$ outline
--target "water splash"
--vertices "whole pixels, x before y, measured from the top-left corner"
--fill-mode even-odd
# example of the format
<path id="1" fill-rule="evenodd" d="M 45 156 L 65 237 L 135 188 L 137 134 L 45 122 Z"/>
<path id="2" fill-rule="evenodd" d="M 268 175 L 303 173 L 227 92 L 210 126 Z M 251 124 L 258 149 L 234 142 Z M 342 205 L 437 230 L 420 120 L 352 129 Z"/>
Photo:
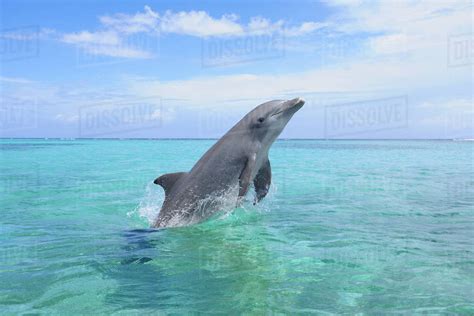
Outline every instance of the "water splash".
<path id="1" fill-rule="evenodd" d="M 212 217 L 214 217 L 218 214 L 225 214 L 231 212 L 237 206 L 237 198 L 239 190 L 238 185 L 236 182 L 236 184 L 220 191 L 214 193 L 199 201 L 191 208 L 177 213 L 173 218 L 169 220 L 167 226 L 186 226 L 196 224 Z M 192 210 L 192 214 L 187 213 Z"/>
<path id="2" fill-rule="evenodd" d="M 255 199 L 255 192 L 253 188 L 249 188 L 249 193 L 241 203 L 237 206 L 238 185 L 233 186 L 225 190 L 218 192 L 199 201 L 191 216 L 184 211 L 178 214 L 169 221 L 168 226 L 185 226 L 195 224 L 203 221 L 203 218 L 222 221 L 231 220 L 233 212 L 236 208 L 245 213 L 264 213 L 268 212 L 275 207 L 275 195 L 278 190 L 277 184 L 272 184 L 266 197 L 257 204 L 253 203 Z M 163 190 L 152 182 L 149 182 L 146 187 L 145 194 L 136 208 L 127 214 L 128 217 L 137 217 L 147 222 L 147 224 L 152 225 L 158 216 L 165 197 Z"/>
<path id="3" fill-rule="evenodd" d="M 146 186 L 145 193 L 144 197 L 141 200 L 136 208 L 128 213 L 127 214 L 128 217 L 133 217 L 137 216 L 142 220 L 146 220 L 149 225 L 153 225 L 152 224 L 159 214 L 160 209 L 165 197 L 164 192 L 160 187 L 156 186 L 153 182 L 149 182 Z"/>

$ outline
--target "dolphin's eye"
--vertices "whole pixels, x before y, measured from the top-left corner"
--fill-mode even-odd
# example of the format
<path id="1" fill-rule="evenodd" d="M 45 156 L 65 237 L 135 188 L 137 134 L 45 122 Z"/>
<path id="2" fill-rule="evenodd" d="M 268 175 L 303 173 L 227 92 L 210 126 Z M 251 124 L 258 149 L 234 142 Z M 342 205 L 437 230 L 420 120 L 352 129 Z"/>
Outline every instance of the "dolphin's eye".
<path id="1" fill-rule="evenodd" d="M 258 120 L 259 123 L 262 123 L 264 120 L 263 116 L 262 118 L 261 116 Z"/>

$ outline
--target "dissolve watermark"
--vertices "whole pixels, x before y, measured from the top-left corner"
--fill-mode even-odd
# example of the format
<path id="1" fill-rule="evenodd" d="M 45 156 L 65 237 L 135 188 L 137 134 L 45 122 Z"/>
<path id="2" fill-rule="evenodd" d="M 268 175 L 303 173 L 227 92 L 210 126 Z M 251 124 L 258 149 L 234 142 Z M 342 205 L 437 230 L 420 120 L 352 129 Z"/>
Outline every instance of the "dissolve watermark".
<path id="1" fill-rule="evenodd" d="M 38 57 L 39 53 L 39 26 L 24 26 L 22 27 L 0 30 L 0 60 L 4 62 L 27 59 Z"/>
<path id="2" fill-rule="evenodd" d="M 466 138 L 470 139 L 474 138 L 474 112 L 469 113 L 451 113 L 446 116 L 443 120 L 444 126 L 444 136 L 449 138 L 462 139 Z"/>
<path id="3" fill-rule="evenodd" d="M 39 164 L 35 162 L 31 168 L 25 169 L 20 172 L 10 173 L 3 173 L 0 179 L 0 196 L 4 197 L 9 195 L 14 196 L 17 194 L 23 194 L 28 191 L 36 191 L 41 189 L 42 180 L 44 180 L 40 172 L 40 168 Z M 11 144 L 2 144 L 0 147 L 2 151 L 13 150 L 11 151 L 16 151 L 23 145 Z"/>
<path id="4" fill-rule="evenodd" d="M 163 111 L 161 98 L 154 98 L 150 99 L 141 99 L 130 101 L 114 102 L 110 102 L 93 105 L 84 106 L 79 108 L 79 137 L 92 137 L 112 135 L 119 133 L 158 128 L 162 126 L 162 121 Z"/>
<path id="5" fill-rule="evenodd" d="M 408 123 L 408 108 L 406 96 L 399 96 L 390 98 L 361 101 L 336 105 L 332 105 L 324 107 L 324 115 L 325 119 L 324 134 L 325 138 L 338 137 L 364 133 L 369 132 L 373 132 L 398 128 L 407 127 Z"/>
<path id="6" fill-rule="evenodd" d="M 200 111 L 198 119 L 198 135 L 201 137 L 220 137 L 225 134 L 228 130 L 238 122 L 240 118 L 238 114 L 230 110 L 226 111 L 208 110 L 210 111 Z"/>
<path id="7" fill-rule="evenodd" d="M 5 266 L 16 266 L 20 264 L 30 263 L 36 261 L 39 255 L 39 250 L 40 248 L 38 242 L 34 242 L 27 246 L 23 245 L 17 246 L 19 245 L 13 245 L 2 247 L 0 250 L 0 265 Z"/>
<path id="8" fill-rule="evenodd" d="M 150 35 L 142 33 L 138 33 L 112 39 L 105 39 L 101 42 L 84 44 L 76 46 L 76 65 L 78 68 L 94 66 L 98 66 L 106 64 L 115 64 L 138 59 L 148 59 L 157 58 L 160 53 L 160 38 L 159 34 L 154 35 Z"/>
<path id="9" fill-rule="evenodd" d="M 210 37 L 202 40 L 201 44 L 202 52 L 202 67 L 216 67 L 253 61 L 257 60 L 279 58 L 284 57 L 285 53 L 285 37 L 282 33 L 272 32 L 274 33 L 248 35 L 244 36 Z"/>
<path id="10" fill-rule="evenodd" d="M 19 99 L 6 96 L 0 96 L 0 136 L 5 136 L 2 134 L 6 133 L 15 132 L 36 128 L 38 124 L 38 114 L 36 101 Z"/>
<path id="11" fill-rule="evenodd" d="M 221 269 L 224 262 L 226 258 L 223 254 L 227 249 L 226 248 L 213 252 L 209 252 L 209 248 L 202 246 L 198 248 L 197 256 L 198 256 L 197 261 L 199 269 L 199 277 L 204 277 L 204 273 L 212 273 Z"/>
<path id="12" fill-rule="evenodd" d="M 465 179 L 458 179 L 455 177 L 451 178 L 447 178 L 443 182 L 445 187 L 444 190 L 445 197 L 444 201 L 449 205 L 457 205 L 465 203 L 466 204 L 474 202 L 474 185 L 472 182 Z"/>
<path id="13" fill-rule="evenodd" d="M 316 50 L 315 55 L 321 66 L 330 65 L 335 62 L 339 62 L 351 57 L 355 55 L 360 55 L 362 52 L 360 47 L 346 38 L 336 38 L 332 39 L 324 38 L 322 41 L 315 43 Z"/>
<path id="14" fill-rule="evenodd" d="M 81 202 L 85 199 L 89 201 L 102 196 L 105 191 L 108 194 L 114 194 L 121 197 L 128 196 L 133 196 L 145 189 L 145 185 L 150 178 L 145 177 L 139 177 L 141 178 L 129 179 L 114 179 L 106 181 L 75 181 L 69 186 L 74 190 L 79 202 Z"/>
<path id="15" fill-rule="evenodd" d="M 472 64 L 474 59 L 474 34 L 470 33 L 470 34 L 457 35 L 453 36 L 448 36 L 448 67 L 464 66 Z"/>

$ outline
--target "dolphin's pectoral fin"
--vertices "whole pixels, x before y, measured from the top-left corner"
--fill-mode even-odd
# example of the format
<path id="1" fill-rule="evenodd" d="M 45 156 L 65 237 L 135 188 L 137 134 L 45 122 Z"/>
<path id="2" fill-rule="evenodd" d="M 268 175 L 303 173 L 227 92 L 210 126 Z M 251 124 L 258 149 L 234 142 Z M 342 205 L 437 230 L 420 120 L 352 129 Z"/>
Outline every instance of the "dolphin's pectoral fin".
<path id="1" fill-rule="evenodd" d="M 180 177 L 187 174 L 187 172 L 178 172 L 176 173 L 171 173 L 165 174 L 161 176 L 154 180 L 154 183 L 158 185 L 162 186 L 165 191 L 166 195 Z"/>
<path id="2" fill-rule="evenodd" d="M 253 170 L 255 166 L 256 158 L 254 154 L 253 156 L 252 156 L 248 158 L 244 168 L 239 178 L 239 199 L 243 197 L 247 192 L 251 181 L 252 173 Z"/>
<path id="3" fill-rule="evenodd" d="M 266 196 L 270 187 L 271 181 L 271 166 L 269 161 L 267 158 L 267 160 L 260 169 L 255 177 L 253 182 L 255 187 L 256 195 L 254 202 L 254 205 Z"/>

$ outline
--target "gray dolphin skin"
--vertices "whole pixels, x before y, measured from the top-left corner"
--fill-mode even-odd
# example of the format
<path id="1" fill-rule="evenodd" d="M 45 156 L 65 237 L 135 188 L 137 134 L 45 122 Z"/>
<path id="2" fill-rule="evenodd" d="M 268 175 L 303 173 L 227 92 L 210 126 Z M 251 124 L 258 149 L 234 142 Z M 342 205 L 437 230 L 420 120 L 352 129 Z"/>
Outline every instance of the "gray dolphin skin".
<path id="1" fill-rule="evenodd" d="M 227 208 L 234 208 L 239 204 L 253 182 L 256 193 L 255 204 L 265 197 L 269 189 L 271 181 L 271 169 L 268 157 L 269 148 L 279 135 L 292 117 L 306 103 L 302 98 L 297 98 L 290 100 L 274 100 L 259 105 L 245 116 L 209 149 L 199 160 L 189 172 L 181 172 L 165 174 L 156 179 L 154 183 L 162 186 L 165 192 L 165 199 L 153 227 L 157 228 L 185 226 L 200 222 L 208 218 L 218 211 Z"/>

